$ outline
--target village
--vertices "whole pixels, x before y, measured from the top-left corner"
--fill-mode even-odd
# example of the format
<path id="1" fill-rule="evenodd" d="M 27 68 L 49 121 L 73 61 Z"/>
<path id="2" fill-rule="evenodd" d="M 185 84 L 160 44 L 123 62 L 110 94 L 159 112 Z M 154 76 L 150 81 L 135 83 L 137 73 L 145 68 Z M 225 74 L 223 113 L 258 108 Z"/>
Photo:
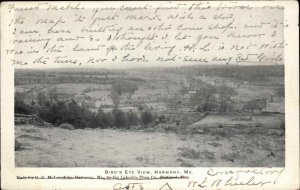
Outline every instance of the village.
<path id="1" fill-rule="evenodd" d="M 285 136 L 285 101 L 283 67 L 279 66 L 231 67 L 212 66 L 204 67 L 156 68 L 117 70 L 52 70 L 44 71 L 16 70 L 15 75 L 15 108 L 16 166 L 60 166 L 62 162 L 66 166 L 96 166 L 172 166 L 190 167 L 197 166 L 284 166 Z M 41 151 L 47 152 L 47 159 L 40 159 L 39 155 Z M 116 154 L 126 157 L 128 161 L 116 160 Z M 51 155 L 60 154 L 60 161 Z"/>
<path id="2" fill-rule="evenodd" d="M 255 86 L 247 81 L 241 81 L 233 79 L 226 79 L 218 77 L 204 76 L 195 76 L 191 78 L 183 77 L 181 79 L 169 77 L 169 78 L 151 79 L 144 84 L 138 85 L 138 89 L 133 93 L 125 93 L 120 96 L 118 108 L 124 111 L 128 111 L 139 112 L 139 106 L 142 106 L 156 112 L 166 112 L 175 107 L 192 111 L 196 111 L 198 106 L 201 102 L 192 102 L 193 98 L 202 91 L 203 85 L 209 85 L 216 88 L 228 87 L 235 91 L 225 100 L 229 107 L 225 112 L 235 112 L 250 111 L 244 108 L 244 105 L 251 100 L 264 101 L 262 112 L 280 113 L 284 113 L 284 97 L 279 96 L 275 93 L 276 87 Z M 76 100 L 81 105 L 96 112 L 100 107 L 105 111 L 111 111 L 114 107 L 114 103 L 111 94 L 111 86 L 107 85 L 104 90 L 91 89 L 87 89 L 88 92 L 83 92 L 81 96 L 77 96 Z M 223 91 L 212 94 L 216 97 L 211 101 L 220 102 L 223 97 Z M 212 108 L 208 111 L 217 112 L 220 110 L 219 105 L 212 105 Z M 174 103 L 175 100 L 178 101 Z"/>
<path id="3" fill-rule="evenodd" d="M 169 116 L 176 118 L 183 114 L 191 114 L 199 112 L 205 112 L 217 114 L 256 113 L 277 113 L 284 114 L 284 84 L 283 77 L 271 77 L 261 82 L 257 81 L 253 82 L 239 79 L 208 75 L 205 72 L 200 75 L 191 75 L 156 69 L 131 69 L 133 70 L 119 71 L 110 75 L 99 75 L 92 73 L 77 75 L 73 72 L 60 74 L 60 73 L 51 72 L 44 74 L 44 78 L 38 77 L 26 78 L 20 78 L 25 85 L 16 85 L 16 93 L 22 93 L 24 96 L 23 100 L 29 104 L 37 100 L 39 93 L 44 92 L 45 94 L 51 91 L 55 94 L 56 98 L 65 102 L 75 101 L 78 105 L 95 113 L 100 109 L 105 112 L 110 112 L 115 108 L 125 112 L 133 112 L 137 114 L 143 110 L 148 110 L 157 115 Z M 128 91 L 127 89 L 119 89 L 116 97 L 113 92 L 117 82 L 121 86 L 127 86 L 134 89 Z M 56 76 L 63 83 L 55 82 L 50 85 L 43 84 L 43 80 L 53 80 Z M 74 82 L 65 81 L 71 76 L 81 76 L 81 80 Z M 24 75 L 16 75 L 16 81 L 19 81 L 18 76 L 24 77 Z M 200 114 L 199 118 L 203 117 Z"/>

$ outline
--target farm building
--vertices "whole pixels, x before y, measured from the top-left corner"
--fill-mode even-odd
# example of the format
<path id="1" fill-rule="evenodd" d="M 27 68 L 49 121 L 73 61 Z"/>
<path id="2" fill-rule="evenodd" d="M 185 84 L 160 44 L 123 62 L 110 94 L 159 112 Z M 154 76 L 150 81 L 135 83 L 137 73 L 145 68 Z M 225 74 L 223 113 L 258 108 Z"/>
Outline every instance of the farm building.
<path id="1" fill-rule="evenodd" d="M 166 103 L 160 102 L 155 102 L 151 103 L 147 103 L 145 104 L 147 107 L 156 111 L 164 111 L 168 108 L 167 107 Z"/>
<path id="2" fill-rule="evenodd" d="M 268 112 L 272 112 L 285 113 L 285 103 L 284 98 L 275 98 L 271 96 L 272 97 L 267 99 L 267 103 L 266 108 L 262 111 Z"/>
<path id="3" fill-rule="evenodd" d="M 111 106 L 113 105 L 113 101 L 111 97 L 109 96 L 104 96 L 100 98 L 98 98 L 95 102 L 95 107 L 98 108 L 102 106 Z"/>

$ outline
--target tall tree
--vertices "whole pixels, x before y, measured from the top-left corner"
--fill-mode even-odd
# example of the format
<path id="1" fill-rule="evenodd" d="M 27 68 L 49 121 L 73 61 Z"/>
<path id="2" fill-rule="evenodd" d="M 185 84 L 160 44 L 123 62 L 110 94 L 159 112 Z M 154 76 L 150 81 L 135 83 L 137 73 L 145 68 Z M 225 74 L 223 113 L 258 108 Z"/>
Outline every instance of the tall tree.
<path id="1" fill-rule="evenodd" d="M 251 100 L 247 102 L 246 103 L 243 107 L 243 110 L 251 110 L 249 111 L 254 112 L 255 110 L 259 110 L 261 112 L 263 111 L 261 110 L 267 106 L 267 99 L 265 98 L 261 98 L 263 99 L 257 99 Z"/>
<path id="2" fill-rule="evenodd" d="M 153 122 L 153 116 L 151 112 L 150 111 L 147 111 L 143 112 L 141 116 L 141 120 L 144 125 L 144 126 L 148 127 L 149 124 Z"/>
<path id="3" fill-rule="evenodd" d="M 237 94 L 237 93 L 234 89 L 229 87 L 225 85 L 223 85 L 217 89 L 217 93 L 220 95 L 219 100 L 219 105 L 220 103 L 219 108 L 220 106 L 219 111 L 222 113 L 227 111 L 228 105 L 228 101 L 230 101 L 231 97 Z"/>
<path id="4" fill-rule="evenodd" d="M 115 107 L 118 107 L 121 95 L 128 92 L 131 95 L 138 89 L 136 84 L 132 82 L 124 80 L 117 80 L 112 83 L 111 94 L 113 101 Z"/>

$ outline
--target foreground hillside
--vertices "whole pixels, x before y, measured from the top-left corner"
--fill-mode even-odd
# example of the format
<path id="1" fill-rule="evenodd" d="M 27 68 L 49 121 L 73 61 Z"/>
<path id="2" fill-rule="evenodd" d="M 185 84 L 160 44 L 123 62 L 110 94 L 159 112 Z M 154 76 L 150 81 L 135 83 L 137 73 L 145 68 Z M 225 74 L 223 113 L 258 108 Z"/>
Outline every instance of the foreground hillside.
<path id="1" fill-rule="evenodd" d="M 253 130 L 243 130 L 239 133 L 235 134 L 225 128 L 220 128 L 218 132 L 211 130 L 195 129 L 195 128 L 180 132 L 168 132 L 156 129 L 152 130 L 138 130 L 138 131 L 106 129 L 82 129 L 72 130 L 57 128 L 42 128 L 38 126 L 30 125 L 16 125 L 15 130 L 16 140 L 20 143 L 15 155 L 16 167 L 144 167 L 203 167 L 218 166 L 227 167 L 242 166 L 257 167 L 261 166 L 268 167 L 284 166 L 284 136 L 283 129 L 278 128 L 271 133 L 260 133 L 258 127 Z"/>

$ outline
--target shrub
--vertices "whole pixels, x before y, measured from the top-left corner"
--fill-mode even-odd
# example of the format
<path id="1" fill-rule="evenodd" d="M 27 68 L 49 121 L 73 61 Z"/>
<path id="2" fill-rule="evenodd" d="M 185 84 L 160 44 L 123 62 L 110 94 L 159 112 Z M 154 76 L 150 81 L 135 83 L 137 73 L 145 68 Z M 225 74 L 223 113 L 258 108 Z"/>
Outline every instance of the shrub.
<path id="1" fill-rule="evenodd" d="M 17 151 L 21 149 L 21 143 L 16 140 L 15 141 L 15 151 Z"/>
<path id="2" fill-rule="evenodd" d="M 193 149 L 191 149 L 183 147 L 184 148 L 178 148 L 181 152 L 178 154 L 182 157 L 192 159 L 199 159 L 200 157 L 200 152 L 196 151 Z"/>
<path id="3" fill-rule="evenodd" d="M 209 134 L 210 132 L 210 130 L 208 126 L 204 126 L 203 129 L 203 133 L 205 134 Z"/>
<path id="4" fill-rule="evenodd" d="M 73 125 L 72 125 L 68 123 L 64 123 L 60 125 L 59 124 L 59 128 L 67 129 L 70 130 L 74 130 L 74 129 Z"/>
<path id="5" fill-rule="evenodd" d="M 221 157 L 222 160 L 234 162 L 234 160 L 239 158 L 240 155 L 239 152 L 230 152 L 226 154 L 223 154 Z"/>
<path id="6" fill-rule="evenodd" d="M 33 108 L 27 104 L 26 104 L 22 101 L 17 100 L 19 101 L 15 101 L 15 113 L 24 114 L 32 114 L 33 112 Z"/>
<path id="7" fill-rule="evenodd" d="M 158 118 L 160 123 L 165 123 L 167 121 L 165 115 L 160 115 L 159 118 Z"/>

